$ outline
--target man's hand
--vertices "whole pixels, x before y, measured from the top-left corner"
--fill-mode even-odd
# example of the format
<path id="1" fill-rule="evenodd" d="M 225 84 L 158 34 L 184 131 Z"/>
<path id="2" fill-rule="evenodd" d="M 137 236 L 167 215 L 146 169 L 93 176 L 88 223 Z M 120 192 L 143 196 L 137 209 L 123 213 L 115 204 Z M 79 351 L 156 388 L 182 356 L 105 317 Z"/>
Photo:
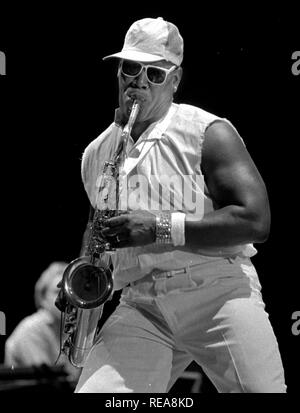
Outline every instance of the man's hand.
<path id="1" fill-rule="evenodd" d="M 149 211 L 140 210 L 134 211 L 127 214 L 123 214 L 109 219 L 105 221 L 105 228 L 101 231 L 103 236 L 105 237 L 110 244 L 112 248 L 121 248 L 145 245 L 155 242 L 156 232 L 156 216 Z"/>

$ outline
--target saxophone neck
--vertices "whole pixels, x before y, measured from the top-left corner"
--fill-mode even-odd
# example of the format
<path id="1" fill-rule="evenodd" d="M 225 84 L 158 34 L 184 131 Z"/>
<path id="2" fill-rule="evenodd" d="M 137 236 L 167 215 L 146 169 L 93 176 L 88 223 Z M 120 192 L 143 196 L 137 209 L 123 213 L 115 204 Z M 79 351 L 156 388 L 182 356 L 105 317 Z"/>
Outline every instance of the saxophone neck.
<path id="1" fill-rule="evenodd" d="M 140 104 L 139 104 L 136 99 L 133 103 L 128 121 L 124 128 L 123 132 L 126 134 L 130 134 L 133 126 L 136 120 L 138 113 L 140 109 Z"/>
<path id="2" fill-rule="evenodd" d="M 120 159 L 123 154 L 124 157 L 126 149 L 128 140 L 137 117 L 140 107 L 140 106 L 136 99 L 133 103 L 128 121 L 124 127 L 122 133 L 120 142 L 118 148 L 116 152 L 116 160 L 120 160 Z"/>

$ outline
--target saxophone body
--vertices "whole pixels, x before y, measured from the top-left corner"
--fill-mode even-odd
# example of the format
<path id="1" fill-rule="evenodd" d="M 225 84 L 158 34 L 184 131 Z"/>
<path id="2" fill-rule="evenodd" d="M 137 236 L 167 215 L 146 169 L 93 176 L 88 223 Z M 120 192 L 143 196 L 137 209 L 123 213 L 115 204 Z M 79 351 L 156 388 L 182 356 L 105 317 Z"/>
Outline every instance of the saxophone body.
<path id="1" fill-rule="evenodd" d="M 62 331 L 66 334 L 66 338 L 61 349 L 68 357 L 72 365 L 76 367 L 83 367 L 87 357 L 96 340 L 98 323 L 101 317 L 105 302 L 111 297 L 113 290 L 113 285 L 111 259 L 112 248 L 102 236 L 101 231 L 105 226 L 105 220 L 113 217 L 119 214 L 118 207 L 119 199 L 119 169 L 120 163 L 124 156 L 124 150 L 139 109 L 138 103 L 134 101 L 128 122 L 124 127 L 119 146 L 112 160 L 105 162 L 98 194 L 100 198 L 92 218 L 89 222 L 89 233 L 86 256 L 75 259 L 66 268 L 63 275 L 61 293 L 65 304 L 62 327 Z"/>

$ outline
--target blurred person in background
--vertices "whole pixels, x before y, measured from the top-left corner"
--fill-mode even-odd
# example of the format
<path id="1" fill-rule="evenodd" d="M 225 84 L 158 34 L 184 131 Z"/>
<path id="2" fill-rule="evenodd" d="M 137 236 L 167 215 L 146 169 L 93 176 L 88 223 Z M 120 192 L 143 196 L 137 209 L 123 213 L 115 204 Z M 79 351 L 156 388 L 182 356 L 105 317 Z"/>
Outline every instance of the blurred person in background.
<path id="1" fill-rule="evenodd" d="M 60 336 L 61 314 L 54 304 L 59 289 L 57 285 L 61 280 L 64 271 L 68 263 L 63 262 L 52 262 L 43 272 L 35 285 L 34 298 L 37 311 L 23 319 L 16 327 L 5 343 L 5 357 L 4 362 L 5 366 L 14 368 L 19 367 L 47 365 L 48 366 L 54 366 L 56 362 L 58 366 L 63 366 L 71 381 L 77 381 L 81 369 L 74 368 L 65 355 L 61 354 L 58 360 L 61 342 L 65 338 Z"/>

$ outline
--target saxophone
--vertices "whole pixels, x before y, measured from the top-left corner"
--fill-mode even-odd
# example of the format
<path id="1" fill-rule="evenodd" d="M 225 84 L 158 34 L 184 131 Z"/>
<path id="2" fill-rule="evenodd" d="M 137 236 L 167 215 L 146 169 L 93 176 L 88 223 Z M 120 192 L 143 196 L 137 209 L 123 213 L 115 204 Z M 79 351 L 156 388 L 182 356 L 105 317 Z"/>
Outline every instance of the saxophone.
<path id="1" fill-rule="evenodd" d="M 62 323 L 62 331 L 66 334 L 66 338 L 60 350 L 67 355 L 72 365 L 76 367 L 83 367 L 90 351 L 96 340 L 98 323 L 102 315 L 104 303 L 112 296 L 113 285 L 110 254 L 113 250 L 107 241 L 102 237 L 101 232 L 105 225 L 105 220 L 121 213 L 118 209 L 119 201 L 119 167 L 124 157 L 128 139 L 139 110 L 139 104 L 134 100 L 128 121 L 123 130 L 118 148 L 112 160 L 105 162 L 102 174 L 98 195 L 99 200 L 92 218 L 89 220 L 88 229 L 89 233 L 86 256 L 77 258 L 68 264 L 63 275 L 60 295 L 63 299 L 65 305 Z"/>

